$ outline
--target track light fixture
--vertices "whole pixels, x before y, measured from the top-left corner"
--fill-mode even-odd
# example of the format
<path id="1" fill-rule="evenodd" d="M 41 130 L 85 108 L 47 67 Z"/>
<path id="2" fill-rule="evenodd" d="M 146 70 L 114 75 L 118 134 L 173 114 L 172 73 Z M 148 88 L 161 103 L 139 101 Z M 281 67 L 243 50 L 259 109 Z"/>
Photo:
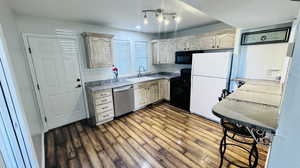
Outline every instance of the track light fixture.
<path id="1" fill-rule="evenodd" d="M 160 23 L 165 23 L 163 24 L 168 25 L 170 22 L 169 18 L 171 17 L 177 24 L 181 21 L 181 18 L 176 15 L 178 14 L 174 13 L 169 13 L 164 11 L 166 10 L 160 9 L 150 9 L 146 10 L 142 10 L 142 11 L 144 14 L 144 24 L 148 24 L 149 23 L 147 13 L 154 13 L 156 18 L 159 24 Z"/>

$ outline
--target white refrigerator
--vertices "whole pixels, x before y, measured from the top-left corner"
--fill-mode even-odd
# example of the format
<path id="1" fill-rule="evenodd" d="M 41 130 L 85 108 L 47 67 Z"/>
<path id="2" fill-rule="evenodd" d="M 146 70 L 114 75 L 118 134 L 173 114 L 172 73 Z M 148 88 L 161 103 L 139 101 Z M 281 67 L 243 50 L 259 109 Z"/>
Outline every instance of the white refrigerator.
<path id="1" fill-rule="evenodd" d="M 191 96 L 190 111 L 195 114 L 200 115 L 211 120 L 218 121 L 219 123 L 219 118 L 212 114 L 212 107 L 218 103 L 218 98 L 221 94 L 223 89 L 226 89 L 228 83 L 231 66 L 232 52 L 215 52 L 213 53 L 198 53 L 193 55 L 192 65 L 192 69 Z"/>

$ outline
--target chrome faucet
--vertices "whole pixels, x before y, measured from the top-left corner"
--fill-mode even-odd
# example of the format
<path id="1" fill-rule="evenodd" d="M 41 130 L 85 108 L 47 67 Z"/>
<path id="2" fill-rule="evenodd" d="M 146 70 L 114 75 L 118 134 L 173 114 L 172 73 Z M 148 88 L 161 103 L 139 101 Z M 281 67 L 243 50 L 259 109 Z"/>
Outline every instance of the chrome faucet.
<path id="1" fill-rule="evenodd" d="M 141 72 L 143 72 L 141 70 L 142 68 L 144 73 L 146 70 L 144 66 L 140 65 L 138 71 L 138 77 L 141 77 L 142 76 Z"/>

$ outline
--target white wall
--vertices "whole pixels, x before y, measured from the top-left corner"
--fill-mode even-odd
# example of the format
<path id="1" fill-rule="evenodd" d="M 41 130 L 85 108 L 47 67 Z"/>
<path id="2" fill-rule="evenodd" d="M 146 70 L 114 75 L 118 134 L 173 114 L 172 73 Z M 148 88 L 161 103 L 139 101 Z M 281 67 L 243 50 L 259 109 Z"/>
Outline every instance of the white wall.
<path id="1" fill-rule="evenodd" d="M 169 32 L 165 33 L 155 34 L 155 38 L 158 39 L 164 39 L 180 37 L 195 35 L 202 34 L 215 31 L 224 29 L 228 28 L 232 28 L 232 26 L 230 26 L 224 23 L 214 23 L 216 24 L 212 24 L 201 26 L 196 27 L 182 30 L 173 32 Z M 178 65 L 174 64 L 176 65 L 160 65 L 158 66 L 161 71 L 172 72 L 177 72 L 181 70 L 179 69 L 186 68 L 191 68 L 191 65 Z"/>
<path id="2" fill-rule="evenodd" d="M 30 33 L 51 35 L 55 35 L 57 29 L 66 29 L 75 31 L 77 33 L 80 40 L 81 57 L 82 57 L 81 63 L 83 68 L 83 72 L 82 81 L 93 81 L 98 80 L 109 79 L 113 77 L 112 75 L 111 68 L 89 69 L 86 66 L 86 56 L 83 38 L 79 35 L 84 32 L 92 32 L 99 33 L 114 34 L 114 39 L 123 40 L 128 40 L 132 42 L 135 41 L 150 41 L 155 37 L 151 34 L 148 34 L 130 31 L 126 31 L 109 27 L 96 25 L 91 25 L 64 21 L 60 20 L 51 19 L 35 17 L 25 16 L 17 16 L 17 22 L 18 28 L 21 33 Z M 152 66 L 151 60 L 149 57 L 150 65 L 150 71 L 155 72 L 160 71 L 154 66 Z M 131 45 L 131 51 L 133 51 L 133 45 Z M 150 50 L 150 43 L 149 45 L 149 52 Z"/>
<path id="3" fill-rule="evenodd" d="M 31 82 L 31 78 L 28 78 L 29 72 L 28 66 L 25 61 L 25 56 L 20 44 L 20 38 L 18 37 L 14 14 L 10 10 L 9 6 L 5 6 L 6 2 L 5 0 L 1 0 L 0 11 L 0 22 L 3 26 L 4 31 L 8 45 L 10 59 L 13 70 L 15 75 L 17 88 L 20 92 L 20 98 L 21 104 L 26 114 L 30 129 L 32 134 L 38 134 L 42 131 L 41 119 L 38 111 L 37 110 L 37 105 L 34 100 L 33 88 Z"/>
<path id="4" fill-rule="evenodd" d="M 278 44 L 272 43 L 274 44 L 270 44 L 254 45 L 236 46 L 236 48 L 239 48 L 239 59 L 237 76 L 235 77 L 244 78 L 261 79 L 274 80 L 276 75 L 277 74 L 281 75 L 281 71 L 283 70 L 284 66 L 285 57 L 287 54 L 288 43 L 276 43 Z M 287 23 L 252 29 L 241 29 L 241 34 L 245 32 L 250 32 L 276 28 L 293 26 L 291 22 Z M 275 69 L 281 70 L 276 73 L 270 70 Z"/>
<path id="5" fill-rule="evenodd" d="M 25 57 L 24 53 L 20 44 L 20 38 L 19 38 L 14 14 L 9 7 L 7 0 L 0 0 L 0 23 L 3 29 L 5 38 L 7 44 L 8 52 L 6 56 L 9 68 L 5 69 L 5 70 L 12 79 L 10 85 L 16 87 L 10 91 L 17 93 L 16 94 L 16 97 L 13 97 L 15 105 L 16 110 L 25 121 L 25 125 L 20 128 L 24 131 L 29 129 L 31 136 L 41 134 L 43 129 L 41 123 L 41 118 L 39 113 L 36 108 L 37 105 L 34 100 L 33 88 L 31 84 L 31 80 L 28 76 L 29 72 L 27 65 L 25 62 Z M 24 137 L 24 140 L 29 143 L 31 142 L 30 137 Z M 23 132 L 24 136 L 26 136 L 26 132 Z M 27 129 L 27 123 L 30 126 Z M 29 153 L 29 155 L 33 155 L 33 153 Z M 23 123 L 22 121 L 20 120 L 19 122 Z"/>
<path id="6" fill-rule="evenodd" d="M 215 31 L 229 28 L 233 28 L 233 27 L 224 23 L 214 23 L 216 24 L 212 24 L 200 26 L 192 28 L 182 30 L 168 33 L 163 33 L 158 35 L 159 37 L 164 38 L 171 38 L 187 36 L 193 35 L 202 34 Z"/>
<path id="7" fill-rule="evenodd" d="M 300 117 L 300 106 L 299 102 L 300 96 L 300 38 L 300 30 L 298 26 L 296 37 L 296 42 L 293 56 L 291 66 L 289 72 L 285 90 L 281 107 L 280 112 L 279 126 L 276 132 L 273 142 L 271 150 L 269 159 L 268 168 L 300 168 L 299 156 L 300 146 L 300 137 L 299 133 L 300 123 L 299 121 Z"/>
<path id="8" fill-rule="evenodd" d="M 276 44 L 254 45 L 245 46 L 241 46 L 241 53 L 242 57 L 240 65 L 240 69 L 239 73 L 240 77 L 254 79 L 267 79 L 272 80 L 276 79 L 276 76 L 280 76 L 283 65 L 284 59 L 287 54 L 287 51 L 288 43 L 280 43 Z M 274 70 L 279 70 L 277 71 Z"/>

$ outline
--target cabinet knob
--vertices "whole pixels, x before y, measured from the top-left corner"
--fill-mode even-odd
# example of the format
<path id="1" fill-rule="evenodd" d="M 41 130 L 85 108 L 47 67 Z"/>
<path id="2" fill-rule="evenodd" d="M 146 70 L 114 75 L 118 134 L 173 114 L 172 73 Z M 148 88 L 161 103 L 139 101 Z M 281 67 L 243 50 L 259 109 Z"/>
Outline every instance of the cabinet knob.
<path id="1" fill-rule="evenodd" d="M 218 44 L 217 47 L 218 48 L 219 48 Z"/>
<path id="2" fill-rule="evenodd" d="M 76 86 L 76 88 L 80 88 L 82 86 L 80 84 Z"/>
<path id="3" fill-rule="evenodd" d="M 213 48 L 215 48 L 214 44 L 212 47 Z"/>
<path id="4" fill-rule="evenodd" d="M 77 82 L 81 81 L 80 78 L 77 78 L 76 80 Z"/>

